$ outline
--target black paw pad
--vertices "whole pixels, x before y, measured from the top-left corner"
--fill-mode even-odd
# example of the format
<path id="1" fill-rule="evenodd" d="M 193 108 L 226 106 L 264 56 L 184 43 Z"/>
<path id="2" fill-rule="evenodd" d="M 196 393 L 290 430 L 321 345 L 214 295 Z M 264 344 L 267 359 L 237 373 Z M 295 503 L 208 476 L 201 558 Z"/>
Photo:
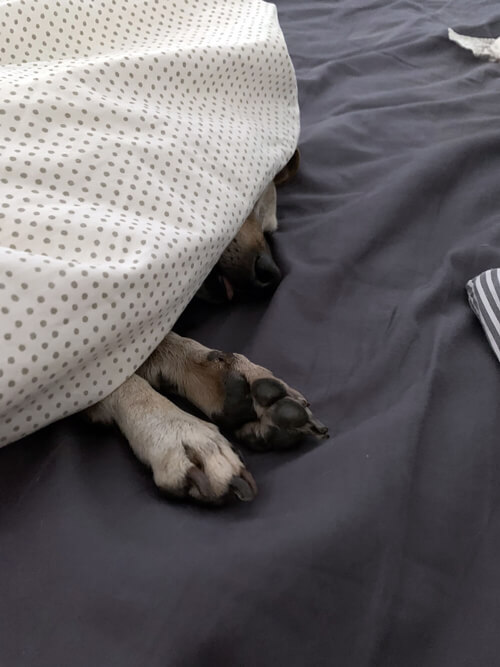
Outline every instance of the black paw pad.
<path id="1" fill-rule="evenodd" d="M 273 412 L 273 422 L 279 427 L 286 429 L 299 428 L 307 423 L 308 419 L 308 415 L 305 408 L 300 404 L 292 399 L 288 398 L 282 398 L 275 406 Z"/>
<path id="2" fill-rule="evenodd" d="M 257 403 L 263 407 L 267 407 L 274 403 L 286 395 L 285 387 L 277 380 L 270 378 L 264 378 L 255 381 L 252 385 L 252 393 Z"/>
<path id="3" fill-rule="evenodd" d="M 225 428 L 234 429 L 242 424 L 256 419 L 256 414 L 254 410 L 252 397 L 249 384 L 243 376 L 236 373 L 229 373 L 225 381 L 225 396 L 223 410 L 220 420 Z"/>

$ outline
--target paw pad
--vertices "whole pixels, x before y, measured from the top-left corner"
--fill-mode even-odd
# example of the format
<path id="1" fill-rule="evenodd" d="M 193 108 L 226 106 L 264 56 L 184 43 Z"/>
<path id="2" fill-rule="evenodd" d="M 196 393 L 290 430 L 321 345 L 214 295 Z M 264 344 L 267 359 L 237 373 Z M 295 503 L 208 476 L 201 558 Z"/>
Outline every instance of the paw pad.
<path id="1" fill-rule="evenodd" d="M 308 416 L 306 410 L 302 405 L 290 398 L 282 398 L 279 402 L 275 404 L 273 412 L 273 420 L 276 425 L 282 428 L 299 428 L 305 425 L 308 420 Z"/>
<path id="2" fill-rule="evenodd" d="M 259 405 L 263 407 L 267 407 L 286 395 L 285 387 L 278 380 L 270 378 L 265 378 L 254 381 L 252 385 L 252 394 Z"/>

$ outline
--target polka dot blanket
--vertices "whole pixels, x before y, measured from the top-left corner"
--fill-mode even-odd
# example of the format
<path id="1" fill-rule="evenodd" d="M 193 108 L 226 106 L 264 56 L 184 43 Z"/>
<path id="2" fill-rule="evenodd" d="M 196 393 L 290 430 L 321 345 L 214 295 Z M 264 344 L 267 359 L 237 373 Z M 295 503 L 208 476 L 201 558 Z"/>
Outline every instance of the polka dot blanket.
<path id="1" fill-rule="evenodd" d="M 299 123 L 295 77 L 273 5 L 259 0 L 94 0 L 13 0 L 0 3 L 0 310 L 1 363 L 0 368 L 0 445 L 4 445 L 57 419 L 90 406 L 119 386 L 147 357 L 173 325 L 247 215 L 262 190 L 294 153 Z"/>

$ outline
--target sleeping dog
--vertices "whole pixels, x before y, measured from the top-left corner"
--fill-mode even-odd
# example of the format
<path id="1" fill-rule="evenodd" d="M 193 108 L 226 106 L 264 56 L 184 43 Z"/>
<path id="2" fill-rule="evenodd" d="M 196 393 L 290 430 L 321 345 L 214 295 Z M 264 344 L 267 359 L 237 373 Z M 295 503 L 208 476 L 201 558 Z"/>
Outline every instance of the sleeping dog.
<path id="1" fill-rule="evenodd" d="M 327 438 L 327 428 L 314 418 L 304 397 L 264 368 L 252 363 L 242 355 L 211 350 L 194 341 L 170 332 L 136 373 L 87 413 L 95 421 L 116 423 L 139 459 L 151 468 L 156 486 L 172 495 L 192 498 L 209 503 L 217 503 L 233 495 L 244 501 L 252 500 L 257 492 L 256 483 L 229 442 L 219 431 L 219 426 L 242 444 L 260 451 L 292 447 L 306 435 Z M 297 150 L 291 160 L 262 194 L 238 233 L 223 253 L 218 263 L 201 288 L 198 296 L 213 303 L 244 296 L 263 296 L 270 293 L 279 283 L 281 276 L 272 256 L 264 234 L 277 230 L 275 186 L 285 182 L 298 170 L 299 156 Z M 156 390 L 165 385 L 174 393 L 186 399 L 203 413 L 212 423 L 200 419 L 180 409 Z"/>

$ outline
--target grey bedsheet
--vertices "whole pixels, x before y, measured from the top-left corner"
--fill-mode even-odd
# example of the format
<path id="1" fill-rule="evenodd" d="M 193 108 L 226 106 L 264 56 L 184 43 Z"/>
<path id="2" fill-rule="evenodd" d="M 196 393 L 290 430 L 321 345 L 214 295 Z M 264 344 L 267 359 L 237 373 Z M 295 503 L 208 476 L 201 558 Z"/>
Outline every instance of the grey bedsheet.
<path id="1" fill-rule="evenodd" d="M 500 653 L 500 371 L 466 299 L 464 286 L 471 277 L 500 262 L 500 65 L 478 61 L 446 40 L 449 24 L 467 34 L 500 35 L 500 6 L 492 0 L 424 0 L 420 2 L 376 0 L 279 0 L 280 17 L 297 72 L 302 111 L 302 169 L 296 181 L 280 192 L 281 227 L 274 244 L 286 277 L 271 303 L 215 312 L 191 307 L 179 329 L 217 348 L 238 350 L 270 368 L 306 393 L 334 436 L 326 443 L 284 455 L 248 455 L 248 462 L 261 486 L 257 502 L 214 511 L 160 501 L 149 478 L 114 431 L 90 427 L 74 417 L 0 452 L 0 664 L 4 667 L 214 667 L 366 667 L 492 667 Z"/>

